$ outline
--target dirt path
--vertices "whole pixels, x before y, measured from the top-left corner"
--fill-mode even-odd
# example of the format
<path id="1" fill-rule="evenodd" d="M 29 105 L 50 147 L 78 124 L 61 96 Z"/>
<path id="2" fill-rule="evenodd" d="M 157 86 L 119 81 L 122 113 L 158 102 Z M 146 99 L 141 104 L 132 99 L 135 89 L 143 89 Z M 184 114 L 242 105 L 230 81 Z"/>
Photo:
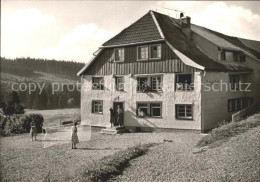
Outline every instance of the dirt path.
<path id="1" fill-rule="evenodd" d="M 145 181 L 143 182 L 152 181 L 174 181 L 178 182 L 195 181 L 209 181 L 207 182 L 216 181 L 243 181 L 258 182 L 260 179 L 260 172 L 259 168 L 260 164 L 260 145 L 259 141 L 260 135 L 260 126 L 243 134 L 232 138 L 229 141 L 225 142 L 220 146 L 213 148 L 201 153 L 193 154 L 193 147 L 197 140 L 197 137 L 188 138 L 184 136 L 180 137 L 184 140 L 175 140 L 171 143 L 164 143 L 151 149 L 147 154 L 135 159 L 130 162 L 130 165 L 122 174 L 111 181 Z"/>
<path id="2" fill-rule="evenodd" d="M 46 148 L 42 148 L 42 142 L 38 141 L 34 142 L 30 142 L 30 136 L 27 134 L 1 138 L 1 167 L 2 181 L 41 181 L 47 174 L 50 170 L 50 177 L 51 181 L 70 181 L 78 175 L 90 164 L 103 158 L 104 156 L 111 155 L 116 152 L 139 144 L 154 143 L 162 143 L 164 139 L 173 140 L 173 143 L 183 143 L 185 146 L 187 142 L 191 148 L 201 136 L 200 134 L 192 132 L 155 133 L 127 133 L 127 134 L 111 136 L 107 135 L 102 135 L 97 132 L 92 132 L 91 141 L 80 142 L 77 150 L 71 150 L 70 143 L 54 145 Z"/>

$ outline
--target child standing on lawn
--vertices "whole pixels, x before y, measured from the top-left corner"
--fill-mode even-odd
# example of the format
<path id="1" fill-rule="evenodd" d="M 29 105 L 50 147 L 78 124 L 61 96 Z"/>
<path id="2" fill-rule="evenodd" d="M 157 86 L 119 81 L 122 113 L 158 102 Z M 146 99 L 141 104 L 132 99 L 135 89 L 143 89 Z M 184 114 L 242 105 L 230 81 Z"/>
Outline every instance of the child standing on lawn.
<path id="1" fill-rule="evenodd" d="M 77 149 L 76 146 L 77 143 L 78 145 L 79 141 L 77 133 L 77 122 L 74 122 L 74 126 L 72 126 L 72 130 L 71 133 L 72 131 L 71 135 L 72 149 Z"/>
<path id="2" fill-rule="evenodd" d="M 36 122 L 33 120 L 30 124 L 31 130 L 30 128 L 30 132 L 32 140 L 33 142 L 33 136 L 35 139 L 36 142 L 37 129 L 36 126 Z"/>

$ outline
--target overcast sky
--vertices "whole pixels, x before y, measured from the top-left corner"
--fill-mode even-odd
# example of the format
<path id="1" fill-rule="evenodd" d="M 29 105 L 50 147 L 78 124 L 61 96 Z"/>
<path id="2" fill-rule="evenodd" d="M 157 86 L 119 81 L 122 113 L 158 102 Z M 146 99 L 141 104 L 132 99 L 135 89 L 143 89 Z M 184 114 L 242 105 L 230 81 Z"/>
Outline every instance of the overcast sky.
<path id="1" fill-rule="evenodd" d="M 108 1 L 61 1 L 25 1 L 1 0 L 1 55 L 9 58 L 22 57 L 27 57 L 42 58 L 82 62 L 86 63 L 91 58 L 93 53 L 107 40 L 151 10 L 157 11 L 175 17 L 175 11 L 163 8 L 175 9 L 184 11 L 186 15 L 191 17 L 191 22 L 225 34 L 249 39 L 260 40 L 260 2 L 256 1 L 229 1 L 225 2 L 215 1 L 190 1 Z"/>

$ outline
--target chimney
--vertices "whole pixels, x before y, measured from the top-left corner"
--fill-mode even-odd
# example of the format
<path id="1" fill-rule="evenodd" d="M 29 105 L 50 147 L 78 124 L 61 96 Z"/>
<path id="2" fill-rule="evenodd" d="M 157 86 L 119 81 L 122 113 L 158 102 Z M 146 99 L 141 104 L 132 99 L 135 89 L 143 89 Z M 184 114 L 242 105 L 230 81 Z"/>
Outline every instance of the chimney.
<path id="1" fill-rule="evenodd" d="M 190 25 L 191 18 L 187 16 L 184 17 L 183 13 L 181 13 L 180 16 L 182 31 L 190 40 L 191 38 L 191 27 L 190 29 L 191 23 Z"/>

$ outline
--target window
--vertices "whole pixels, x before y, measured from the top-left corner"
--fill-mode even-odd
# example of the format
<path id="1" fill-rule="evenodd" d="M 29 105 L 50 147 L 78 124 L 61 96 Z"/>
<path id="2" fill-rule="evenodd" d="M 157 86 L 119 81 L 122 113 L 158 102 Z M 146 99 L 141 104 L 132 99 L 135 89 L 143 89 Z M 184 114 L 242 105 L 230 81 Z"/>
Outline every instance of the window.
<path id="1" fill-rule="evenodd" d="M 152 81 L 152 90 L 162 91 L 161 90 L 161 77 L 160 76 L 158 77 L 151 77 Z"/>
<path id="2" fill-rule="evenodd" d="M 223 50 L 221 52 L 221 60 L 226 60 L 226 52 L 227 51 Z"/>
<path id="3" fill-rule="evenodd" d="M 103 77 L 93 77 L 92 80 L 92 89 L 95 90 L 104 90 L 104 88 Z"/>
<path id="4" fill-rule="evenodd" d="M 147 103 L 137 103 L 137 116 L 142 117 L 148 116 L 148 110 Z"/>
<path id="5" fill-rule="evenodd" d="M 122 77 L 117 77 L 115 78 L 116 90 L 119 91 L 124 91 L 124 78 Z"/>
<path id="6" fill-rule="evenodd" d="M 240 62 L 245 62 L 246 60 L 246 56 L 245 55 L 241 55 L 240 58 Z"/>
<path id="7" fill-rule="evenodd" d="M 150 48 L 150 58 L 153 59 L 157 59 L 161 58 L 161 45 L 151 45 Z"/>
<path id="8" fill-rule="evenodd" d="M 103 101 L 92 101 L 92 113 L 103 113 Z"/>
<path id="9" fill-rule="evenodd" d="M 233 61 L 238 61 L 238 53 L 237 52 L 233 52 Z"/>
<path id="10" fill-rule="evenodd" d="M 138 82 L 137 85 L 138 83 L 137 87 L 137 91 L 140 91 L 145 92 L 149 90 L 149 85 L 148 78 L 146 77 L 138 77 L 137 80 Z"/>
<path id="11" fill-rule="evenodd" d="M 191 119 L 193 118 L 192 105 L 183 105 L 179 104 L 181 105 L 176 105 L 176 118 L 179 119 Z"/>
<path id="12" fill-rule="evenodd" d="M 161 108 L 162 110 L 161 105 L 160 103 L 154 103 L 150 105 L 151 109 L 151 117 L 161 117 Z"/>
<path id="13" fill-rule="evenodd" d="M 239 75 L 230 75 L 230 86 L 231 90 L 239 90 L 240 86 L 240 80 Z"/>
<path id="14" fill-rule="evenodd" d="M 148 103 L 137 103 L 137 116 L 140 117 L 162 117 L 162 104 L 160 103 L 146 102 Z"/>
<path id="15" fill-rule="evenodd" d="M 229 99 L 228 102 L 228 112 L 233 112 L 241 110 L 253 104 L 253 98 L 247 97 L 243 97 L 245 98 L 241 98 Z"/>
<path id="16" fill-rule="evenodd" d="M 138 56 L 138 60 L 148 60 L 148 46 L 139 46 L 141 47 L 137 47 Z"/>
<path id="17" fill-rule="evenodd" d="M 162 91 L 162 76 L 151 76 L 147 77 L 138 77 L 137 80 L 137 91 L 141 92 L 154 91 Z"/>
<path id="18" fill-rule="evenodd" d="M 175 79 L 176 85 L 176 90 L 181 91 L 193 90 L 194 89 L 193 87 L 192 74 L 176 74 L 176 81 Z"/>
<path id="19" fill-rule="evenodd" d="M 119 48 L 114 50 L 115 58 L 115 62 L 123 62 L 124 60 L 124 48 Z"/>

